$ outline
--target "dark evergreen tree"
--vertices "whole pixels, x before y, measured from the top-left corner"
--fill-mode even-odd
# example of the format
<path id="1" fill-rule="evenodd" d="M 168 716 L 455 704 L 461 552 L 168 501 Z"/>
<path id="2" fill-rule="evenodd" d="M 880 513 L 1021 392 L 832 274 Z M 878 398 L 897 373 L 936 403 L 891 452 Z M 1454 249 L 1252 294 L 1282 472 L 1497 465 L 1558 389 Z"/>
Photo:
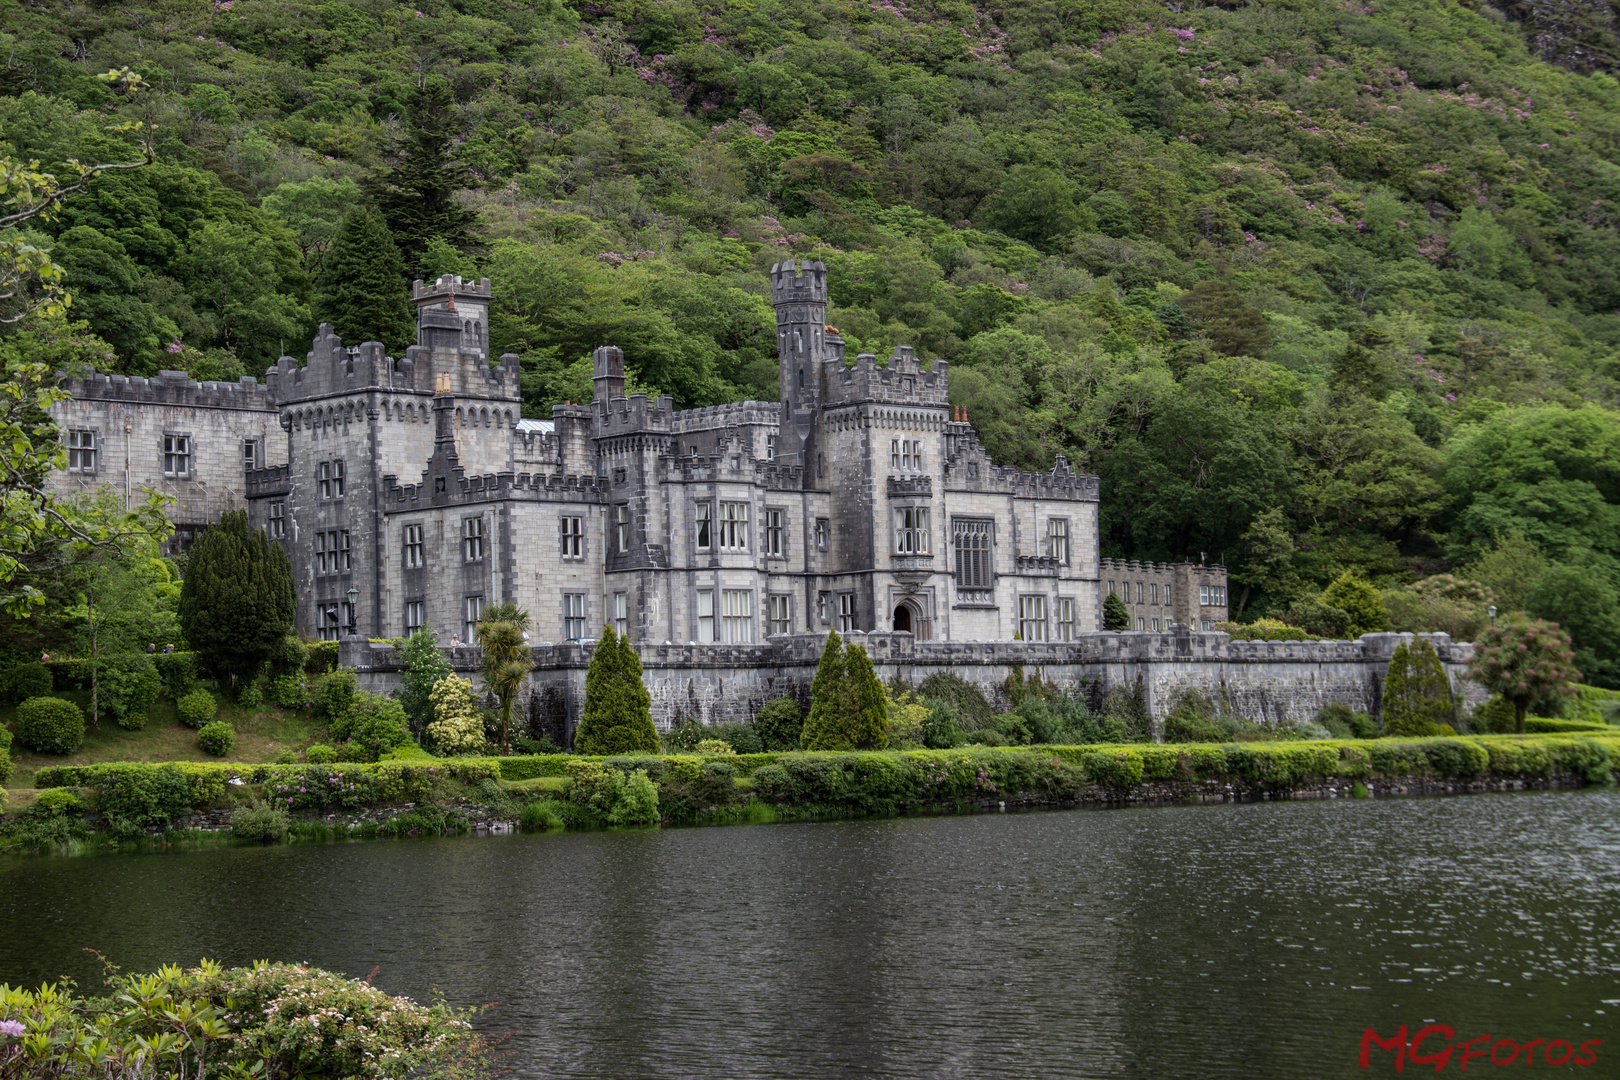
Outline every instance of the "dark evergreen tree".
<path id="1" fill-rule="evenodd" d="M 472 231 L 478 215 L 454 202 L 454 193 L 467 185 L 466 167 L 454 153 L 460 123 L 453 95 L 447 83 L 435 76 L 413 90 L 406 104 L 405 133 L 398 150 L 397 162 L 373 188 L 372 194 L 404 254 L 408 271 L 414 276 L 428 273 L 422 261 L 430 239 L 438 238 L 464 252 L 477 246 Z"/>
<path id="2" fill-rule="evenodd" d="M 204 666 L 219 682 L 222 690 L 232 697 L 252 680 L 292 628 L 295 611 L 295 595 L 290 565 L 283 549 L 249 526 L 246 511 L 231 511 L 198 538 L 189 555 L 177 611 L 183 632 Z"/>
<path id="3" fill-rule="evenodd" d="M 380 341 L 397 354 L 416 340 L 414 315 L 408 291 L 405 265 L 382 217 L 368 207 L 360 206 L 345 216 L 338 236 L 326 258 L 316 305 L 318 319 L 330 323 L 346 343 L 354 344 L 369 340 Z"/>
<path id="4" fill-rule="evenodd" d="M 830 631 L 811 686 L 811 705 L 809 715 L 803 726 L 801 737 L 802 744 L 806 750 L 841 749 L 841 726 L 847 690 L 847 678 L 843 640 L 836 631 Z"/>
<path id="5" fill-rule="evenodd" d="M 888 721 L 887 702 L 883 686 L 864 647 L 856 644 L 848 644 L 845 650 L 845 664 L 849 682 L 848 707 L 844 728 L 846 735 L 847 749 L 866 750 L 880 750 L 888 745 Z"/>
<path id="6" fill-rule="evenodd" d="M 1127 606 L 1117 593 L 1109 593 L 1104 601 L 1103 608 L 1102 629 L 1106 631 L 1124 631 L 1130 629 L 1130 618 Z"/>
<path id="7" fill-rule="evenodd" d="M 592 656 L 586 679 L 586 698 L 580 722 L 574 733 L 574 750 L 580 754 L 609 755 L 639 752 L 658 753 L 660 748 L 657 732 L 650 718 L 650 696 L 643 681 L 641 662 L 627 637 L 622 638 L 607 624 Z"/>
<path id="8" fill-rule="evenodd" d="M 1438 734 L 1437 726 L 1450 720 L 1452 710 L 1449 683 L 1433 646 L 1427 640 L 1417 639 L 1409 645 L 1404 643 L 1397 647 L 1388 665 L 1382 700 L 1383 733 L 1388 736 L 1421 737 Z"/>

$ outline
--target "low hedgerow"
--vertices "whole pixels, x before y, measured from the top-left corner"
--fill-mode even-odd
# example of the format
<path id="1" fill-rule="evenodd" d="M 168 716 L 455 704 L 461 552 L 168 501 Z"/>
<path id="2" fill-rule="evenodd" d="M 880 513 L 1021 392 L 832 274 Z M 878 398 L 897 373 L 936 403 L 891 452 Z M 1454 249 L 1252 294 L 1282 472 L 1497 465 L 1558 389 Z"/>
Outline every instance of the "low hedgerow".
<path id="1" fill-rule="evenodd" d="M 9 667 L 0 673 L 0 704 L 18 704 L 32 697 L 49 696 L 54 688 L 52 673 L 42 663 L 26 663 Z"/>

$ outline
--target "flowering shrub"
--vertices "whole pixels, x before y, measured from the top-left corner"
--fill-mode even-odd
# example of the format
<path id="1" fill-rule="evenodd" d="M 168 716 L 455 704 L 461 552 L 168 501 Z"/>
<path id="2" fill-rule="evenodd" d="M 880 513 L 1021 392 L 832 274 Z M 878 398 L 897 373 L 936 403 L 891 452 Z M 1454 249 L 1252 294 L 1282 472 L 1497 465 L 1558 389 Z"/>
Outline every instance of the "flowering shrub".
<path id="1" fill-rule="evenodd" d="M 179 1076 L 442 1077 L 482 1072 L 483 1042 L 472 1033 L 467 1014 L 436 1004 L 429 1007 L 317 968 L 262 962 L 246 968 L 223 969 L 208 960 L 187 971 L 169 965 L 150 975 L 114 976 L 108 998 L 77 999 L 67 985 L 46 985 L 35 991 L 0 985 L 0 1076 L 35 1078 L 90 1075 L 113 1077 Z M 87 1071 L 86 1053 L 95 1054 Z"/>
<path id="2" fill-rule="evenodd" d="M 198 744 L 205 752 L 220 758 L 231 752 L 234 746 L 236 734 L 232 725 L 225 721 L 215 720 L 202 727 L 198 733 Z"/>

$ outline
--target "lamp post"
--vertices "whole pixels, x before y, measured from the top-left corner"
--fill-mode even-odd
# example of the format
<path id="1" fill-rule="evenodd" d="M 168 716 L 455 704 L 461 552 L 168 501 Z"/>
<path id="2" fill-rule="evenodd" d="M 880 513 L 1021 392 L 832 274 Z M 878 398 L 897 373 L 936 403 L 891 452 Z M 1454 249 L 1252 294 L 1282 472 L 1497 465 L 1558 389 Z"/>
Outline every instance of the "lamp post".
<path id="1" fill-rule="evenodd" d="M 1488 605 L 1487 611 L 1490 618 L 1493 622 L 1497 614 L 1497 607 L 1494 605 Z"/>
<path id="2" fill-rule="evenodd" d="M 357 586 L 351 585 L 347 592 L 349 603 L 349 619 L 348 632 L 350 636 L 357 636 L 357 603 L 359 592 Z"/>

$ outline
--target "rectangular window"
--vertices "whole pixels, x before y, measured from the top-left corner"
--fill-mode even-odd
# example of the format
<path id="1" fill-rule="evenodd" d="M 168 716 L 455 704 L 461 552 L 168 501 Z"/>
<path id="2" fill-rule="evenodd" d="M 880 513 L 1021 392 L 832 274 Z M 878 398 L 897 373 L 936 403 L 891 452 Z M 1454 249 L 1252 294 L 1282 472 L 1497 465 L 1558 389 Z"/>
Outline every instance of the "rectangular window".
<path id="1" fill-rule="evenodd" d="M 343 498 L 345 493 L 344 462 L 340 460 L 332 460 L 318 463 L 318 489 L 320 498 L 325 499 Z"/>
<path id="2" fill-rule="evenodd" d="M 1113 595 L 1117 594 L 1116 581 L 1110 579 L 1107 583 L 1108 594 Z"/>
<path id="3" fill-rule="evenodd" d="M 480 516 L 463 519 L 463 534 L 464 558 L 466 562 L 476 562 L 484 559 L 485 549 L 484 519 Z"/>
<path id="4" fill-rule="evenodd" d="M 585 557 L 583 534 L 584 517 L 580 516 L 563 516 L 559 518 L 560 526 L 560 552 L 562 559 L 579 560 Z"/>
<path id="5" fill-rule="evenodd" d="M 1056 604 L 1057 640 L 1066 642 L 1075 641 L 1077 630 L 1075 622 L 1075 603 L 1072 598 L 1058 597 Z"/>
<path id="6" fill-rule="evenodd" d="M 1167 606 L 1172 605 L 1172 586 L 1166 583 L 1163 587 L 1163 603 Z"/>
<path id="7" fill-rule="evenodd" d="M 242 447 L 244 471 L 252 471 L 258 467 L 259 449 L 259 441 L 255 439 L 243 440 Z"/>
<path id="8" fill-rule="evenodd" d="M 816 546 L 818 550 L 824 552 L 828 550 L 830 539 L 830 520 L 825 518 L 817 518 L 815 528 Z"/>
<path id="9" fill-rule="evenodd" d="M 955 572 L 958 589 L 984 589 L 990 587 L 991 549 L 992 522 L 985 520 L 971 520 L 957 519 L 952 521 L 955 562 Z"/>
<path id="10" fill-rule="evenodd" d="M 341 629 L 339 605 L 335 602 L 330 602 L 323 605 L 321 609 L 319 632 L 322 640 L 338 640 L 341 636 Z"/>
<path id="11" fill-rule="evenodd" d="M 185 435 L 163 435 L 163 452 L 164 458 L 163 471 L 166 476 L 177 477 L 185 477 L 190 475 L 192 467 L 190 437 Z"/>
<path id="12" fill-rule="evenodd" d="M 905 472 L 921 470 L 923 466 L 922 445 L 920 441 L 905 439 L 891 439 L 891 470 Z"/>
<path id="13" fill-rule="evenodd" d="M 314 559 L 316 574 L 321 575 L 326 574 L 328 557 L 327 546 L 327 532 L 315 532 L 314 537 Z"/>
<path id="14" fill-rule="evenodd" d="M 1046 597 L 1038 595 L 1019 596 L 1019 626 L 1022 639 L 1026 641 L 1046 641 Z"/>
<path id="15" fill-rule="evenodd" d="M 404 541 L 403 550 L 403 561 L 405 569 L 415 569 L 424 566 L 424 528 L 422 524 L 411 524 L 405 526 L 403 532 Z"/>
<path id="16" fill-rule="evenodd" d="M 1205 631 L 1210 631 L 1212 621 L 1208 618 L 1201 618 L 1201 629 Z"/>
<path id="17" fill-rule="evenodd" d="M 729 643 L 752 642 L 752 621 L 751 592 L 746 590 L 724 590 L 722 594 L 723 614 L 722 613 L 724 640 Z"/>
<path id="18" fill-rule="evenodd" d="M 1211 603 L 1211 588 L 1207 585 L 1199 585 L 1199 603 L 1206 606 Z"/>
<path id="19" fill-rule="evenodd" d="M 1137 630 L 1142 631 L 1146 630 L 1146 622 L 1145 618 L 1139 617 L 1137 619 Z"/>
<path id="20" fill-rule="evenodd" d="M 410 636 L 421 630 L 424 623 L 424 616 L 425 602 L 420 600 L 408 601 L 404 604 L 404 631 L 406 636 Z"/>
<path id="21" fill-rule="evenodd" d="M 785 529 L 784 524 L 785 512 L 779 509 L 767 509 L 765 521 L 765 555 L 773 557 L 781 557 L 785 555 Z"/>
<path id="22" fill-rule="evenodd" d="M 480 595 L 464 597 L 464 625 L 463 644 L 475 644 L 477 624 L 481 621 L 484 604 L 484 597 Z"/>
<path id="23" fill-rule="evenodd" d="M 791 597 L 784 595 L 773 595 L 768 597 L 768 608 L 769 634 L 787 634 L 792 632 L 791 618 Z"/>
<path id="24" fill-rule="evenodd" d="M 343 572 L 352 570 L 352 564 L 350 544 L 350 530 L 341 530 L 335 537 L 337 542 L 333 562 L 333 570 Z"/>
<path id="25" fill-rule="evenodd" d="M 1146 583 L 1139 581 L 1136 584 L 1136 602 L 1139 604 L 1145 603 L 1146 591 Z"/>
<path id="26" fill-rule="evenodd" d="M 829 613 L 830 593 L 825 591 L 819 591 L 817 595 L 817 601 L 816 616 L 819 623 L 826 624 L 829 620 Z"/>
<path id="27" fill-rule="evenodd" d="M 1160 587 L 1158 583 L 1153 583 L 1151 586 L 1151 602 L 1156 605 L 1159 603 Z"/>
<path id="28" fill-rule="evenodd" d="M 768 460 L 774 461 L 777 457 L 778 437 L 776 434 L 767 434 L 766 439 L 766 456 Z"/>
<path id="29" fill-rule="evenodd" d="M 838 597 L 839 605 L 839 630 L 846 633 L 857 629 L 856 597 L 854 593 L 840 593 Z"/>
<path id="30" fill-rule="evenodd" d="M 748 550 L 748 504 L 743 502 L 722 502 L 720 506 L 719 538 L 721 550 Z"/>
<path id="31" fill-rule="evenodd" d="M 617 592 L 612 595 L 613 611 L 613 620 L 616 633 L 627 637 L 629 624 L 628 615 L 628 597 L 626 592 Z"/>
<path id="32" fill-rule="evenodd" d="M 1227 603 L 1227 587 L 1224 585 L 1213 586 L 1216 599 L 1215 604 L 1224 607 Z"/>
<path id="33" fill-rule="evenodd" d="M 562 595 L 563 637 L 569 640 L 586 637 L 586 593 L 566 593 Z"/>
<path id="34" fill-rule="evenodd" d="M 97 466 L 97 456 L 96 433 L 92 430 L 79 429 L 67 431 L 66 436 L 68 455 L 68 468 L 70 472 L 87 473 L 95 473 Z"/>
<path id="35" fill-rule="evenodd" d="M 896 552 L 902 554 L 925 554 L 929 552 L 929 509 L 925 507 L 902 507 L 896 509 Z"/>
<path id="36" fill-rule="evenodd" d="M 275 500 L 270 502 L 268 510 L 268 526 L 269 536 L 273 539 L 285 538 L 286 532 L 285 501 L 281 500 Z"/>
<path id="37" fill-rule="evenodd" d="M 696 506 L 696 548 L 701 551 L 712 549 L 712 504 L 708 502 L 698 502 Z"/>
<path id="38" fill-rule="evenodd" d="M 1160 618 L 1155 618 L 1151 620 L 1152 624 L 1152 630 L 1156 632 L 1160 631 Z"/>
<path id="39" fill-rule="evenodd" d="M 617 551 L 621 553 L 627 552 L 631 546 L 631 522 L 630 509 L 627 504 L 620 504 L 616 507 Z"/>
<path id="40" fill-rule="evenodd" d="M 1069 565 L 1069 548 L 1068 525 L 1067 519 L 1053 518 L 1048 521 L 1048 554 L 1061 565 Z"/>
<path id="41" fill-rule="evenodd" d="M 697 640 L 701 643 L 711 643 L 715 641 L 715 616 L 713 591 L 704 589 L 697 592 L 698 635 Z"/>

